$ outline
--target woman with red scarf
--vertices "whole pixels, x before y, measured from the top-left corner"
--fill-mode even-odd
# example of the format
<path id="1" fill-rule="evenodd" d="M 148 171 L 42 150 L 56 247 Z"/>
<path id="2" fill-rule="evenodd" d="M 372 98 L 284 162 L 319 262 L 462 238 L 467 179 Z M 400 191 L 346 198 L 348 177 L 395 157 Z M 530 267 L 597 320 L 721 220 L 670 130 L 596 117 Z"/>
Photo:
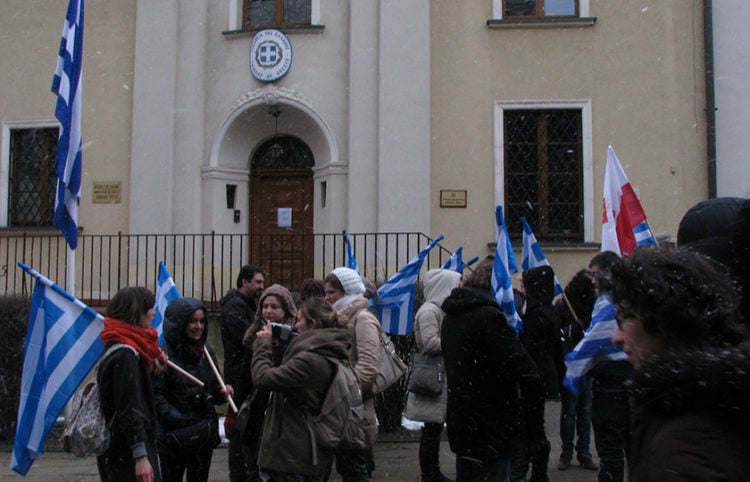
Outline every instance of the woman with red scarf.
<path id="1" fill-rule="evenodd" d="M 156 448 L 157 420 L 151 381 L 151 373 L 164 371 L 167 359 L 158 346 L 158 334 L 151 325 L 155 312 L 155 296 L 149 289 L 138 287 L 128 287 L 118 291 L 110 302 L 105 313 L 104 326 L 100 336 L 107 348 L 117 344 L 122 346 L 112 352 L 97 369 L 97 380 L 99 387 L 101 408 L 111 432 L 109 449 L 97 458 L 98 469 L 102 481 L 128 481 L 149 482 L 161 480 Z"/>

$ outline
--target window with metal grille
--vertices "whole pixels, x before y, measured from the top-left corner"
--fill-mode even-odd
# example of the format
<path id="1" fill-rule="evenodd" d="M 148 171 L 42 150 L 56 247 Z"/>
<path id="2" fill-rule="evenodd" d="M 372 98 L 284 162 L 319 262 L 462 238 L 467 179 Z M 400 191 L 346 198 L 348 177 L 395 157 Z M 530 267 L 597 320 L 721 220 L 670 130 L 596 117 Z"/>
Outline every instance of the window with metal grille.
<path id="1" fill-rule="evenodd" d="M 534 17 L 557 16 L 577 16 L 579 11 L 578 0 L 503 0 L 503 18 L 516 17 Z"/>
<path id="2" fill-rule="evenodd" d="M 582 242 L 584 238 L 583 192 L 582 127 L 582 113 L 580 109 L 562 109 L 530 110 L 504 110 L 505 184 L 506 221 L 510 236 L 517 239 L 522 236 L 521 216 L 525 216 L 538 240 L 563 242 L 568 241 Z"/>
<path id="3" fill-rule="evenodd" d="M 12 129 L 10 133 L 9 180 L 9 226 L 22 226 L 27 227 L 52 225 L 54 209 L 56 181 L 55 169 L 58 128 L 47 128 Z"/>
<path id="4" fill-rule="evenodd" d="M 246 0 L 243 5 L 243 28 L 256 28 L 288 26 L 310 25 L 312 9 L 311 4 L 311 0 Z"/>

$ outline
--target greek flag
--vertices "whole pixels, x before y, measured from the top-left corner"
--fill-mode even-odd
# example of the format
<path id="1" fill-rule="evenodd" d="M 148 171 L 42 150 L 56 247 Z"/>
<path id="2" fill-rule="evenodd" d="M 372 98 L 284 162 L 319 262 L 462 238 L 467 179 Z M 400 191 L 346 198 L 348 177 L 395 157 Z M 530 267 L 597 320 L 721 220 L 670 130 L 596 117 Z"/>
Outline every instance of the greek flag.
<path id="1" fill-rule="evenodd" d="M 575 394 L 579 393 L 587 374 L 598 362 L 606 360 L 623 360 L 628 358 L 621 347 L 613 344 L 611 340 L 617 328 L 615 317 L 616 309 L 609 296 L 606 292 L 599 296 L 594 305 L 590 327 L 585 332 L 584 337 L 573 350 L 565 356 L 565 362 L 567 369 L 563 385 Z"/>
<path id="2" fill-rule="evenodd" d="M 523 224 L 522 255 L 522 269 L 523 271 L 540 266 L 550 266 L 525 217 L 520 217 Z M 564 290 L 555 274 L 554 281 L 555 285 L 553 294 L 558 295 L 562 294 Z"/>
<path id="3" fill-rule="evenodd" d="M 157 280 L 157 286 L 155 295 L 156 303 L 155 309 L 156 313 L 153 320 L 152 325 L 157 331 L 159 336 L 159 344 L 162 345 L 164 341 L 163 332 L 163 327 L 164 313 L 169 303 L 173 300 L 182 297 L 163 261 L 160 261 L 159 266 Z"/>
<path id="4" fill-rule="evenodd" d="M 56 174 L 58 179 L 53 224 L 60 229 L 71 249 L 75 249 L 77 245 L 78 206 L 81 192 L 81 171 L 82 167 L 81 138 L 81 100 L 84 24 L 84 0 L 70 0 L 63 29 L 58 58 L 51 89 L 57 96 L 55 116 L 61 124 L 58 141 L 56 159 Z"/>
<path id="5" fill-rule="evenodd" d="M 35 458 L 44 452 L 45 441 L 55 421 L 69 399 L 103 353 L 104 345 L 98 336 L 103 327 L 102 317 L 54 283 L 20 261 L 17 265 L 36 278 L 25 344 L 21 389 L 16 429 L 10 468 L 22 475 L 26 475 Z"/>
<path id="6" fill-rule="evenodd" d="M 462 259 L 462 254 L 463 246 L 459 246 L 454 252 L 451 256 L 441 268 L 442 269 L 447 269 L 455 271 L 462 273 L 465 268 L 470 266 L 475 263 L 480 259 L 476 256 L 467 262 L 465 264 Z"/>
<path id="7" fill-rule="evenodd" d="M 497 205 L 495 214 L 498 234 L 495 258 L 493 264 L 493 271 L 491 281 L 491 288 L 493 296 L 501 307 L 509 325 L 515 329 L 517 333 L 523 330 L 523 325 L 520 317 L 517 312 L 514 299 L 511 279 L 511 275 L 518 272 L 517 266 L 505 223 L 504 220 L 502 205 Z"/>
<path id="8" fill-rule="evenodd" d="M 378 289 L 378 300 L 371 299 L 369 303 L 377 309 L 378 317 L 386 333 L 400 335 L 406 335 L 412 332 L 413 328 L 414 304 L 414 294 L 419 274 L 424 261 L 429 251 L 445 237 L 441 234 L 419 252 L 413 259 Z"/>
<path id="9" fill-rule="evenodd" d="M 351 242 L 346 232 L 344 232 L 344 239 L 346 246 L 346 267 L 347 267 L 359 273 L 358 265 L 356 260 Z"/>

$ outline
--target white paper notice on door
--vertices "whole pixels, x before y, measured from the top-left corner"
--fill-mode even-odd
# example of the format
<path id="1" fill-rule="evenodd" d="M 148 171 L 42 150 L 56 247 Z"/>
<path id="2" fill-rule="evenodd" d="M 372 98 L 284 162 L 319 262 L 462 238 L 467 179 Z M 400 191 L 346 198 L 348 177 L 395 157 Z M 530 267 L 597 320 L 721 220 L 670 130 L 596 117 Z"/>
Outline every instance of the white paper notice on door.
<path id="1" fill-rule="evenodd" d="M 278 228 L 292 228 L 292 208 L 278 208 L 277 218 Z"/>

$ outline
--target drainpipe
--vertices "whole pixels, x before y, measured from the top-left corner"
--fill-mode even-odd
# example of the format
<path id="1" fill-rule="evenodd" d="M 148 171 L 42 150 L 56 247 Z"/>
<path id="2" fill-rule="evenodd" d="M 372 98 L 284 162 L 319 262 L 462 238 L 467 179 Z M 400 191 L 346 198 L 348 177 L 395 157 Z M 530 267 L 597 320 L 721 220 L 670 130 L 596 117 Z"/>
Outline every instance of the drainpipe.
<path id="1" fill-rule="evenodd" d="M 704 0 L 703 4 L 704 30 L 704 51 L 705 73 L 707 138 L 707 168 L 708 198 L 715 198 L 717 195 L 717 171 L 716 148 L 716 114 L 715 91 L 714 58 L 712 8 L 712 0 Z"/>

